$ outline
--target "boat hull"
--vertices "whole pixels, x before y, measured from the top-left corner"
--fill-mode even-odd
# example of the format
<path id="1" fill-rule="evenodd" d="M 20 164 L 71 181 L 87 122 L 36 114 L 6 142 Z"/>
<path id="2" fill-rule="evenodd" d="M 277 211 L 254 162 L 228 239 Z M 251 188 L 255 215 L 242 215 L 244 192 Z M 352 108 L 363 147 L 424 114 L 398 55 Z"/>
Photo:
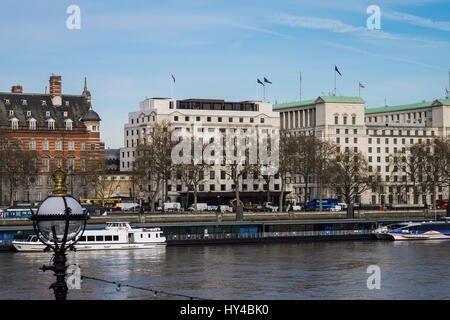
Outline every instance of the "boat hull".
<path id="1" fill-rule="evenodd" d="M 400 233 L 389 233 L 395 241 L 414 241 L 433 240 L 450 240 L 450 236 L 449 234 L 445 234 L 437 231 L 433 231 L 431 232 L 427 232 L 418 234 Z"/>
<path id="2" fill-rule="evenodd" d="M 74 246 L 77 251 L 84 251 L 107 250 L 127 250 L 144 249 L 164 246 L 167 244 L 164 242 L 159 243 L 155 242 L 156 243 L 125 243 L 121 244 L 116 243 L 112 244 L 78 244 Z M 13 246 L 17 251 L 22 252 L 43 252 L 45 248 L 45 245 L 38 243 L 13 242 Z"/>

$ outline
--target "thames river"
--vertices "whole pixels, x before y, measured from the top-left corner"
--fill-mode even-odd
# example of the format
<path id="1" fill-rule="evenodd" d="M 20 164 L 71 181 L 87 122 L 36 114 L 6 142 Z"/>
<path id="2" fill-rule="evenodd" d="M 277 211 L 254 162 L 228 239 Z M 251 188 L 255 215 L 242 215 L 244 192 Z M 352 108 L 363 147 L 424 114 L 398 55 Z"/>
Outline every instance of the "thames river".
<path id="1" fill-rule="evenodd" d="M 330 242 L 305 242 L 293 243 L 191 246 L 174 246 L 128 251 L 72 252 L 68 254 L 68 264 L 79 264 L 82 275 L 146 288 L 208 299 L 256 299 L 260 300 L 333 299 L 450 299 L 450 293 L 450 241 L 438 242 L 346 241 Z M 49 264 L 52 255 L 48 253 L 8 253 L 0 253 L 0 299 L 53 299 L 53 292 L 47 288 L 56 279 L 51 271 L 42 272 L 39 268 L 44 264 Z M 119 290 L 112 284 L 86 279 L 81 282 L 81 289 L 69 290 L 68 299 L 180 299 L 180 297 L 159 294 L 155 297 L 152 292 L 125 287 Z M 367 272 L 369 266 L 379 266 L 379 289 L 368 289 L 367 280 L 373 274 Z"/>

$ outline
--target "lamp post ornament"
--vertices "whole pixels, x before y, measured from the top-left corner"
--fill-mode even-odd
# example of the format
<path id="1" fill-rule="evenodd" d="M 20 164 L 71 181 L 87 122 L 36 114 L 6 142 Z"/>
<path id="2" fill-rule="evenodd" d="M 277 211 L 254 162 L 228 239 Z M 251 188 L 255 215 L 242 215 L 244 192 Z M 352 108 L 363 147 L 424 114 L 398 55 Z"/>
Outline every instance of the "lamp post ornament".
<path id="1" fill-rule="evenodd" d="M 54 271 L 57 280 L 50 287 L 54 292 L 55 300 L 66 300 L 68 288 L 66 282 L 67 260 L 65 250 L 75 250 L 74 245 L 80 238 L 85 228 L 88 217 L 84 212 L 79 202 L 71 196 L 67 194 L 65 183 L 67 174 L 61 168 L 61 163 L 59 160 L 57 166 L 52 175 L 55 184 L 55 188 L 50 196 L 45 199 L 37 211 L 31 218 L 34 230 L 40 241 L 47 246 L 44 251 L 52 249 L 54 251 L 53 260 L 53 265 L 47 266 L 42 266 L 41 270 L 45 271 L 50 270 Z"/>

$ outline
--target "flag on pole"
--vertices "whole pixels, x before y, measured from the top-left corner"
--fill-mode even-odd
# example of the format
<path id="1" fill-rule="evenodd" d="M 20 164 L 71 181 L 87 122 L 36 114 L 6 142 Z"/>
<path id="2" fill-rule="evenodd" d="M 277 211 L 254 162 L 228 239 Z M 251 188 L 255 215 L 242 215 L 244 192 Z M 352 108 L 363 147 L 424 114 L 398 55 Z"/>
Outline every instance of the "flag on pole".
<path id="1" fill-rule="evenodd" d="M 449 91 L 446 87 L 446 94 L 450 93 L 449 92 Z"/>
<path id="2" fill-rule="evenodd" d="M 264 82 L 271 84 L 273 83 L 271 82 L 266 78 L 264 76 Z"/>
<path id="3" fill-rule="evenodd" d="M 265 86 L 263 82 L 262 82 L 258 79 L 257 78 L 257 83 L 261 84 L 261 85 Z"/>
<path id="4" fill-rule="evenodd" d="M 171 76 L 173 80 L 174 84 L 175 82 L 175 78 L 172 73 Z"/>
<path id="5" fill-rule="evenodd" d="M 338 69 L 336 65 L 335 68 L 335 70 L 341 77 L 342 75 Z"/>
<path id="6" fill-rule="evenodd" d="M 365 88 L 365 87 L 360 81 L 359 83 L 359 87 L 361 88 Z"/>

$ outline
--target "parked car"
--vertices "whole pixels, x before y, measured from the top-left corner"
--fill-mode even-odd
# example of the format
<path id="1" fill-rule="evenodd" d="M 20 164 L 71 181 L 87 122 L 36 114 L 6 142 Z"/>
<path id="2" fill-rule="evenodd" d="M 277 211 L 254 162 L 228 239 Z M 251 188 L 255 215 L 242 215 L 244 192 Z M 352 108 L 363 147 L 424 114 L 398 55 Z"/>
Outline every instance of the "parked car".
<path id="1" fill-rule="evenodd" d="M 299 205 L 294 205 L 293 207 L 292 205 L 292 210 L 295 211 L 301 211 L 302 207 Z"/>
<path id="2" fill-rule="evenodd" d="M 220 207 L 219 208 L 222 213 L 225 212 L 232 212 L 233 210 L 234 209 L 230 206 L 228 205 L 220 205 Z"/>
<path id="3" fill-rule="evenodd" d="M 340 205 L 343 210 L 347 209 L 347 207 L 348 207 L 346 203 L 338 203 L 339 207 Z"/>
<path id="4" fill-rule="evenodd" d="M 218 210 L 218 206 L 216 205 L 208 205 L 207 207 L 207 211 L 216 211 Z"/>
<path id="5" fill-rule="evenodd" d="M 276 212 L 278 210 L 278 206 L 275 206 L 271 203 L 273 202 L 264 202 L 264 211 Z"/>
<path id="6" fill-rule="evenodd" d="M 342 207 L 339 205 L 335 205 L 337 206 L 332 207 L 331 206 L 329 210 L 333 212 L 338 212 L 342 210 Z"/>
<path id="7" fill-rule="evenodd" d="M 206 203 L 197 203 L 197 211 L 207 211 L 208 209 L 208 204 Z M 190 211 L 194 211 L 194 204 L 190 205 L 192 206 L 189 206 L 188 210 Z"/>

